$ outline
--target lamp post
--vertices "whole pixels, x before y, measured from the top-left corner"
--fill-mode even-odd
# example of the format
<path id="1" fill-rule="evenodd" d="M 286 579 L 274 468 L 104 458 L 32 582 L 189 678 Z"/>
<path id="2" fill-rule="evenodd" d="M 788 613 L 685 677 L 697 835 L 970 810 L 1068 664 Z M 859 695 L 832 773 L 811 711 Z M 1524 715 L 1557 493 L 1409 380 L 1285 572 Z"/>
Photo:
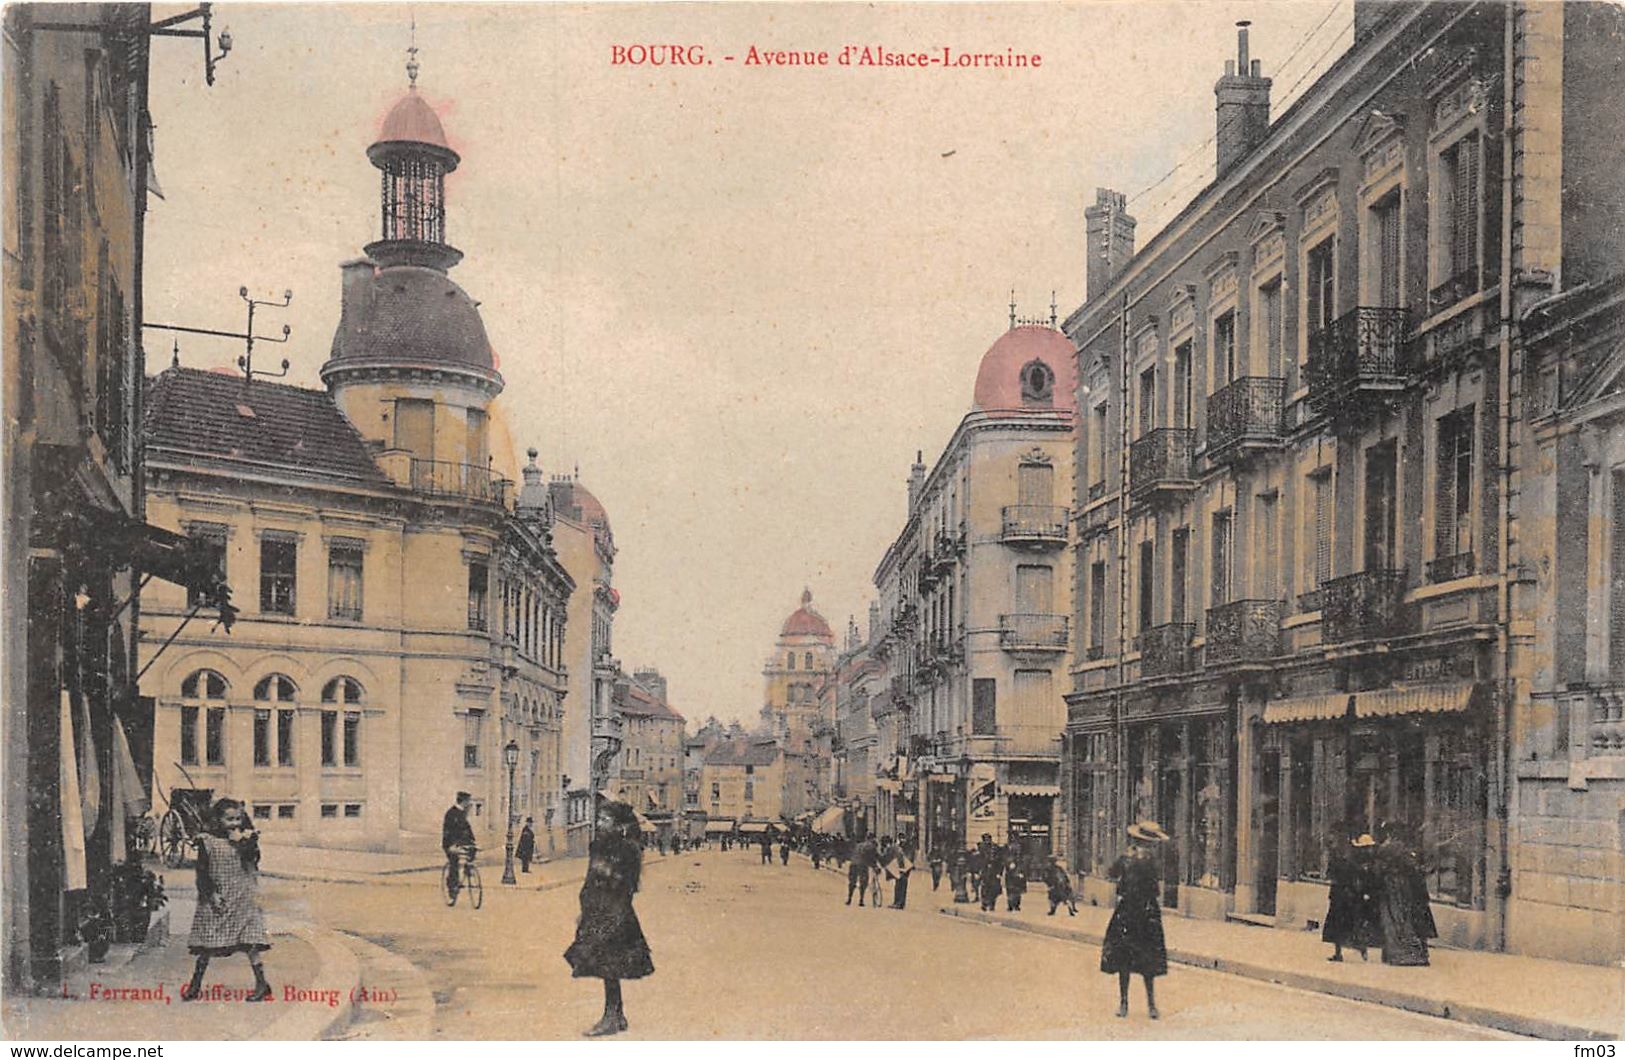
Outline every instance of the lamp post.
<path id="1" fill-rule="evenodd" d="M 503 753 L 508 772 L 507 824 L 505 846 L 505 864 L 501 884 L 514 886 L 517 882 L 514 870 L 514 800 L 515 772 L 519 757 L 519 748 L 516 741 L 510 740 L 504 748 Z"/>

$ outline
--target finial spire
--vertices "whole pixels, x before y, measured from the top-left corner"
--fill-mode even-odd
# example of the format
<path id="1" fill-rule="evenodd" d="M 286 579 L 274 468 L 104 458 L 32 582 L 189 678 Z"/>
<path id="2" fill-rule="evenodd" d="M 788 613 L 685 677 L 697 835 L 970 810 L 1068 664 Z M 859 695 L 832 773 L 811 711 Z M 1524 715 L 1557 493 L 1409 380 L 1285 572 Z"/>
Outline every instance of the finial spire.
<path id="1" fill-rule="evenodd" d="M 1050 325 L 1052 329 L 1057 328 L 1058 318 L 1058 305 L 1056 295 L 1056 291 L 1052 288 L 1052 295 L 1050 321 Z"/>
<path id="2" fill-rule="evenodd" d="M 173 341 L 171 368 L 180 368 L 178 340 Z"/>
<path id="3" fill-rule="evenodd" d="M 417 58 L 418 48 L 416 44 L 415 25 L 415 14 L 411 21 L 411 44 L 407 50 L 409 58 L 406 64 L 406 69 L 409 79 L 409 88 L 415 91 L 415 84 L 420 67 Z"/>
<path id="4" fill-rule="evenodd" d="M 1014 287 L 1011 291 L 1009 307 L 1009 327 L 1013 330 L 1016 326 L 1016 307 L 1017 309 Z"/>

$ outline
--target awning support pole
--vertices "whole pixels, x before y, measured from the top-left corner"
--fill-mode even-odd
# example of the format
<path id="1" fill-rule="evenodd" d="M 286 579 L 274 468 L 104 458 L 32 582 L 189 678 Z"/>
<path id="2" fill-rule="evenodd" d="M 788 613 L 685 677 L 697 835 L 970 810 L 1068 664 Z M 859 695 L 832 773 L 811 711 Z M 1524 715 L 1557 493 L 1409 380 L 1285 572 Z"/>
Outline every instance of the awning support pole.
<path id="1" fill-rule="evenodd" d="M 154 655 L 136 675 L 136 684 L 139 685 L 139 681 L 163 653 L 178 637 L 204 604 L 200 602 L 191 609 L 183 620 L 165 641 Z"/>

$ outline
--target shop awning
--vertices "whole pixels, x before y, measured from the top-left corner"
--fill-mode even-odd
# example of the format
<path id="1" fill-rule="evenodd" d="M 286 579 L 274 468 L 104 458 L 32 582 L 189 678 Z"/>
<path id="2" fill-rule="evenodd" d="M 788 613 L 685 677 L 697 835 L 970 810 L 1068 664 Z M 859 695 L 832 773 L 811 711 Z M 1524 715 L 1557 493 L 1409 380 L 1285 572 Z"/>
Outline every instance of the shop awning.
<path id="1" fill-rule="evenodd" d="M 1458 682 L 1415 684 L 1357 693 L 1354 697 L 1356 716 L 1363 718 L 1413 714 L 1461 712 L 1468 709 L 1479 686 L 1475 682 Z"/>
<path id="2" fill-rule="evenodd" d="M 1002 790 L 1006 795 L 1013 796 L 1059 797 L 1061 793 L 1059 785 L 1049 784 L 1002 784 Z"/>
<path id="3" fill-rule="evenodd" d="M 910 813 L 899 813 L 895 815 L 896 822 L 910 824 L 916 823 L 917 819 L 915 814 Z"/>
<path id="4" fill-rule="evenodd" d="M 634 815 L 638 823 L 641 830 L 645 832 L 652 832 L 656 830 L 654 824 L 642 814 L 634 811 Z"/>
<path id="5" fill-rule="evenodd" d="M 743 833 L 761 833 L 766 832 L 769 827 L 769 822 L 761 821 L 747 821 L 739 824 L 739 831 Z"/>
<path id="6" fill-rule="evenodd" d="M 721 834 L 733 831 L 735 822 L 731 819 L 713 819 L 706 822 L 704 830 L 706 834 Z"/>
<path id="7" fill-rule="evenodd" d="M 821 813 L 814 821 L 812 827 L 813 831 L 823 834 L 830 835 L 844 834 L 845 810 L 837 806 L 832 806 Z"/>
<path id="8" fill-rule="evenodd" d="M 1262 721 L 1269 724 L 1292 722 L 1331 720 L 1343 717 L 1347 710 L 1350 697 L 1348 693 L 1331 693 L 1276 700 L 1266 703 Z"/>

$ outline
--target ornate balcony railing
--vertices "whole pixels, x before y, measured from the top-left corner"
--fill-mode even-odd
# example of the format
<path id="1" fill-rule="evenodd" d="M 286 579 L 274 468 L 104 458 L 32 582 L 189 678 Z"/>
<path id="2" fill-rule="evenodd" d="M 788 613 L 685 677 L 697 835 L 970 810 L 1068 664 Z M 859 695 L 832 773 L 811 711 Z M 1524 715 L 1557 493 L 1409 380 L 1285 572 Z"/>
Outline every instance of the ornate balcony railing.
<path id="1" fill-rule="evenodd" d="M 1390 569 L 1377 569 L 1330 580 L 1323 586 L 1322 639 L 1326 645 L 1384 639 L 1403 633 L 1405 571 Z"/>
<path id="2" fill-rule="evenodd" d="M 486 467 L 450 462 L 412 458 L 410 468 L 410 488 L 417 492 L 434 496 L 452 497 L 489 504 L 505 505 L 511 482 Z"/>
<path id="3" fill-rule="evenodd" d="M 1195 628 L 1193 623 L 1169 623 L 1144 629 L 1137 639 L 1141 655 L 1140 670 L 1143 679 L 1185 673 L 1191 669 L 1191 657 L 1190 644 Z"/>
<path id="4" fill-rule="evenodd" d="M 1429 291 L 1428 301 L 1430 312 L 1437 312 L 1452 306 L 1478 291 L 1480 287 L 1479 271 L 1476 263 L 1453 275 Z"/>
<path id="5" fill-rule="evenodd" d="M 963 530 L 940 530 L 935 536 L 933 550 L 931 554 L 939 575 L 948 572 L 963 555 L 965 544 L 965 536 Z"/>
<path id="6" fill-rule="evenodd" d="M 1280 625 L 1285 607 L 1280 600 L 1237 600 L 1208 610 L 1205 656 L 1206 665 L 1215 666 L 1267 662 L 1280 654 Z"/>
<path id="7" fill-rule="evenodd" d="M 1427 562 L 1426 575 L 1429 584 L 1438 584 L 1470 576 L 1476 571 L 1476 558 L 1472 550 L 1438 558 Z"/>
<path id="8" fill-rule="evenodd" d="M 1004 614 L 1000 620 L 1000 645 L 1004 650 L 1017 652 L 1064 652 L 1068 645 L 1068 618 L 1064 614 Z"/>
<path id="9" fill-rule="evenodd" d="M 1275 447 L 1281 443 L 1284 379 L 1271 377 L 1245 377 L 1236 380 L 1212 395 L 1207 404 L 1207 453 L 1215 461 L 1252 450 Z"/>
<path id="10" fill-rule="evenodd" d="M 1393 307 L 1357 307 L 1321 330 L 1309 334 L 1307 372 L 1310 403 L 1317 413 L 1329 413 L 1340 403 L 1363 392 L 1388 392 L 1402 389 L 1409 366 L 1407 353 L 1410 323 L 1408 309 Z"/>
<path id="11" fill-rule="evenodd" d="M 1130 498 L 1135 504 L 1147 502 L 1164 493 L 1188 493 L 1196 488 L 1191 466 L 1194 430 L 1187 428 L 1159 428 L 1150 431 L 1132 443 L 1130 451 Z"/>
<path id="12" fill-rule="evenodd" d="M 1002 508 L 1001 542 L 1032 546 L 1063 546 L 1067 538 L 1068 512 L 1064 507 L 1041 505 L 1013 505 Z"/>

